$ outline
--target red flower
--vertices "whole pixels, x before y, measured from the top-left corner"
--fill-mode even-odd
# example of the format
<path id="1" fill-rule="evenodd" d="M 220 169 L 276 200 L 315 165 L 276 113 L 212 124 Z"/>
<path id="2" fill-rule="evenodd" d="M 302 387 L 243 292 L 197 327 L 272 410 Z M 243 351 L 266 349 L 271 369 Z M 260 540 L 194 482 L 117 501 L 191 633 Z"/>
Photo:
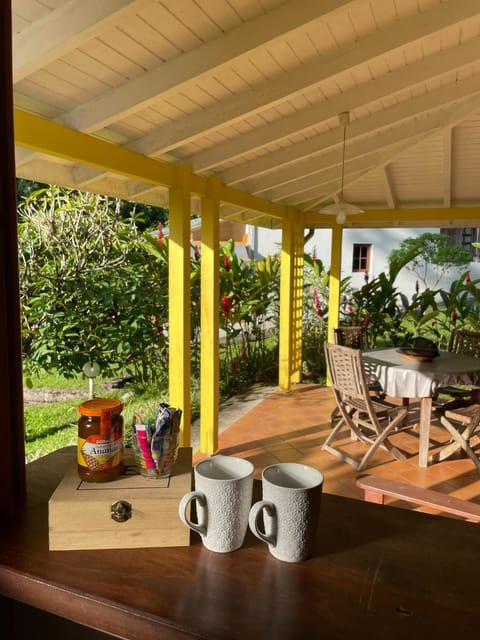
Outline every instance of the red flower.
<path id="1" fill-rule="evenodd" d="M 229 259 L 227 255 L 228 254 L 223 254 L 223 258 L 224 266 L 227 272 L 231 271 L 230 270 L 230 264 Z"/>
<path id="2" fill-rule="evenodd" d="M 465 279 L 466 282 L 470 282 L 471 281 L 471 277 L 470 272 L 467 272 Z"/>
<path id="3" fill-rule="evenodd" d="M 227 296 L 223 296 L 222 300 L 222 304 L 223 312 L 227 321 L 229 320 L 230 306 L 230 301 L 228 297 Z"/>
<path id="4" fill-rule="evenodd" d="M 351 306 L 348 307 L 348 312 L 351 314 L 355 313 L 354 312 L 354 308 Z"/>
<path id="5" fill-rule="evenodd" d="M 322 317 L 323 313 L 317 289 L 315 287 L 313 290 L 313 294 L 315 310 L 316 314 L 320 317 Z"/>
<path id="6" fill-rule="evenodd" d="M 364 319 L 364 323 L 367 327 L 368 326 L 370 322 L 370 319 L 367 315 Z"/>
<path id="7" fill-rule="evenodd" d="M 194 252 L 194 259 L 198 262 L 200 258 L 200 252 L 199 245 L 197 244 L 195 244 L 193 248 Z"/>

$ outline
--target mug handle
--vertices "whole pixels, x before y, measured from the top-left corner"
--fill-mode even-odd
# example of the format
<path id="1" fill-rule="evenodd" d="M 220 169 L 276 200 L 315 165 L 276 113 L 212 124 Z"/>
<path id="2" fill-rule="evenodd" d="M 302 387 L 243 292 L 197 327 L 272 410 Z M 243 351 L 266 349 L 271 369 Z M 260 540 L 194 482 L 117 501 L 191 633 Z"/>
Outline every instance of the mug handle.
<path id="1" fill-rule="evenodd" d="M 179 516 L 184 524 L 201 535 L 205 535 L 207 528 L 206 520 L 207 522 L 206 511 L 206 498 L 204 494 L 198 491 L 191 491 L 183 496 L 179 504 Z M 202 507 L 202 509 L 197 509 L 197 515 L 199 522 L 196 523 L 189 519 L 187 515 L 187 508 L 192 500 L 197 500 L 197 505 Z"/>
<path id="2" fill-rule="evenodd" d="M 274 503 L 262 500 L 254 504 L 251 508 L 249 515 L 249 526 L 253 534 L 261 540 L 269 544 L 276 545 L 276 509 Z M 260 530 L 258 520 L 261 513 L 264 509 L 268 515 L 274 519 L 274 524 L 270 532 Z"/>

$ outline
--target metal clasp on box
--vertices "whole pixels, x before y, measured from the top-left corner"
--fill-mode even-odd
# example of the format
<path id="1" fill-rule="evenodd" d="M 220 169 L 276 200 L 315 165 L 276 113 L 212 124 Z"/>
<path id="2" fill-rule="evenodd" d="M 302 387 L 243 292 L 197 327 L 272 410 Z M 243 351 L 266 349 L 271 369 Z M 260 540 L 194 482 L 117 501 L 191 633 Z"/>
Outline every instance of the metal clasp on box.
<path id="1" fill-rule="evenodd" d="M 124 522 L 128 520 L 132 517 L 132 505 L 128 501 L 124 500 L 118 500 L 111 505 L 111 518 L 117 522 Z"/>

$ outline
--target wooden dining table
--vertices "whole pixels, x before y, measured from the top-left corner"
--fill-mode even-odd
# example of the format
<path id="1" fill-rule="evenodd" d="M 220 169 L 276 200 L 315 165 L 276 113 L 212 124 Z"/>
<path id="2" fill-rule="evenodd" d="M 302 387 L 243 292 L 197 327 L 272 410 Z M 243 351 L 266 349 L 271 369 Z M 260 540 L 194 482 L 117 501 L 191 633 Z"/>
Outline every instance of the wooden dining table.
<path id="1" fill-rule="evenodd" d="M 48 500 L 76 453 L 70 446 L 27 465 L 29 498 L 14 521 L 2 523 L 0 530 L 0 626 L 5 636 L 16 640 L 37 637 L 42 639 L 99 640 L 115 637 L 131 640 L 268 640 L 310 640 L 318 638 L 329 640 L 381 640 L 474 637 L 478 629 L 478 575 L 474 560 L 478 554 L 478 524 L 340 497 L 324 491 L 313 555 L 303 563 L 284 563 L 270 556 L 267 547 L 249 532 L 241 549 L 222 555 L 207 551 L 193 532 L 190 545 L 169 548 L 48 551 Z M 261 482 L 255 479 L 253 500 L 260 498 Z"/>
<path id="2" fill-rule="evenodd" d="M 419 426 L 419 467 L 427 468 L 430 442 L 430 429 L 432 410 L 432 398 L 435 397 L 440 388 L 449 385 L 477 385 L 480 381 L 480 359 L 472 356 L 444 351 L 440 351 L 438 356 L 427 362 L 417 361 L 407 357 L 397 348 L 366 350 L 363 355 L 368 377 L 379 382 L 386 394 L 392 398 L 413 399 L 420 399 Z"/>

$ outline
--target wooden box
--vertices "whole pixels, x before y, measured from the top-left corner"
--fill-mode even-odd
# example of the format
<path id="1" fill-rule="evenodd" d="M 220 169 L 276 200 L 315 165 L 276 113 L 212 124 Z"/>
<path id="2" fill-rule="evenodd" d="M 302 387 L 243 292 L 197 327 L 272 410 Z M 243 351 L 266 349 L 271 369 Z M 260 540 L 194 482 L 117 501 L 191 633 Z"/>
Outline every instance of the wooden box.
<path id="1" fill-rule="evenodd" d="M 78 476 L 76 458 L 49 500 L 49 550 L 119 549 L 124 548 L 185 546 L 190 545 L 190 529 L 181 522 L 178 513 L 179 502 L 182 496 L 192 489 L 192 448 L 180 448 L 177 460 L 170 477 L 155 479 L 143 478 L 136 470 L 132 450 L 125 449 L 126 474 L 114 481 L 106 483 L 94 483 L 82 481 Z M 112 508 L 119 500 L 131 504 L 131 516 L 123 521 L 115 521 L 119 514 L 112 512 Z"/>

